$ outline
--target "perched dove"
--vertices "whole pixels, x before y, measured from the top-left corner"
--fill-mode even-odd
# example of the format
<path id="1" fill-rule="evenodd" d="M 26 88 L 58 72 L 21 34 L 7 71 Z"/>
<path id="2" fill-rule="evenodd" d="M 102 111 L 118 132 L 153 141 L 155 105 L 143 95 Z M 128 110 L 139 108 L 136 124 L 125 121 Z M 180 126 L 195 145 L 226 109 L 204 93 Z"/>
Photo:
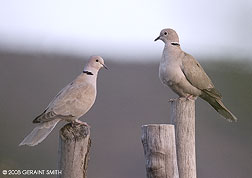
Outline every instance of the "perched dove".
<path id="1" fill-rule="evenodd" d="M 104 63 L 104 60 L 99 56 L 92 56 L 89 60 L 88 64 L 85 67 L 82 73 L 74 80 L 59 92 L 53 100 L 52 100 L 43 113 L 36 117 L 32 122 L 38 124 L 31 133 L 27 136 L 25 138 L 19 145 L 26 145 L 33 146 L 38 144 L 44 140 L 49 134 L 53 129 L 59 121 L 64 120 L 70 122 L 76 122 L 87 125 L 86 123 L 77 120 L 82 116 L 91 108 L 95 101 L 96 95 L 96 81 L 99 69 L 103 67 L 107 68 Z"/>
<path id="2" fill-rule="evenodd" d="M 195 99 L 199 96 L 206 101 L 220 114 L 229 121 L 237 121 L 237 118 L 226 108 L 221 100 L 222 98 L 221 94 L 216 90 L 212 82 L 203 69 L 199 63 L 190 55 L 181 50 L 179 42 L 179 38 L 176 32 L 172 29 L 167 28 L 162 30 L 159 37 L 158 37 L 153 41 L 162 40 L 165 44 L 159 68 L 159 77 L 163 84 L 168 86 L 176 93 L 181 97 Z"/>

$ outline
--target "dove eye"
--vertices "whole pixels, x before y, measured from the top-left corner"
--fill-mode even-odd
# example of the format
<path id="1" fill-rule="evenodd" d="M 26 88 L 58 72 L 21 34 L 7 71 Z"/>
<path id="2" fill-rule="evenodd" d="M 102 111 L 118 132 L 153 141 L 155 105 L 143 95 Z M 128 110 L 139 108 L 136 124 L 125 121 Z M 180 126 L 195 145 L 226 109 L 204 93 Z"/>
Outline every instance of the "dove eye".
<path id="1" fill-rule="evenodd" d="M 98 62 L 98 59 L 96 59 L 96 62 Z"/>
<path id="2" fill-rule="evenodd" d="M 167 32 L 164 32 L 164 35 L 167 35 Z"/>

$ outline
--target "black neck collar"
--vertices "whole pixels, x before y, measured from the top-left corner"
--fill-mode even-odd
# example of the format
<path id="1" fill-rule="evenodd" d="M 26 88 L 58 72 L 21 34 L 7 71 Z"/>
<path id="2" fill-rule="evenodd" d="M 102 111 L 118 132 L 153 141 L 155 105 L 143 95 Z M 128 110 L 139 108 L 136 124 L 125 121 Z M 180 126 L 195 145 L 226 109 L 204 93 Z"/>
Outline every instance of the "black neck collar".
<path id="1" fill-rule="evenodd" d="M 171 42 L 171 45 L 178 46 L 179 46 L 181 45 L 177 42 Z"/>
<path id="2" fill-rule="evenodd" d="M 92 72 L 88 71 L 83 70 L 85 71 L 82 72 L 88 75 L 94 75 Z"/>

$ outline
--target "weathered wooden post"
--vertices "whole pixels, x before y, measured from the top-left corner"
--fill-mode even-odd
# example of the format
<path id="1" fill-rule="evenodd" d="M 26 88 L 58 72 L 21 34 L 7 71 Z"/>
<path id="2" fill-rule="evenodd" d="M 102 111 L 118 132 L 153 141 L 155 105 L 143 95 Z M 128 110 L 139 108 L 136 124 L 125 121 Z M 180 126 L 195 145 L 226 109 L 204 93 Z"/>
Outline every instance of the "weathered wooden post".
<path id="1" fill-rule="evenodd" d="M 88 126 L 81 124 L 77 123 L 75 124 L 68 123 L 70 124 L 66 124 L 62 129 L 61 127 L 59 138 L 60 136 L 59 147 L 59 160 L 58 164 L 62 174 L 58 174 L 58 178 L 86 178 L 88 162 L 89 158 L 89 153 L 91 145 L 90 134 L 90 129 Z"/>
<path id="2" fill-rule="evenodd" d="M 146 162 L 145 164 L 146 166 L 147 178 L 179 178 L 178 171 L 176 151 L 175 140 L 175 134 L 174 125 L 166 124 L 149 124 L 151 125 L 146 125 L 142 126 L 142 142 L 144 150 L 145 158 Z"/>
<path id="3" fill-rule="evenodd" d="M 195 101 L 193 100 L 182 98 L 184 99 L 178 99 L 171 101 L 171 116 L 172 122 L 175 126 L 175 132 L 177 156 L 178 167 L 179 173 L 180 178 L 196 178 L 196 164 L 195 143 Z"/>

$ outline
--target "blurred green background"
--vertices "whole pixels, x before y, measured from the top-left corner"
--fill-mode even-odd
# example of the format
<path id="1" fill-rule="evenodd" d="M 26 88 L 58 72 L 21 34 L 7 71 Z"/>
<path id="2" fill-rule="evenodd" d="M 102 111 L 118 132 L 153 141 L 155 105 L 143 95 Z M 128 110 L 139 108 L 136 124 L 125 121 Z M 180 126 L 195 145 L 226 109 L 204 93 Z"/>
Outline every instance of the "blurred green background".
<path id="1" fill-rule="evenodd" d="M 92 141 L 91 156 L 88 168 L 88 178 L 109 178 L 113 177 L 124 178 L 145 178 L 145 164 L 143 150 L 141 142 L 141 125 L 153 123 L 169 123 L 170 105 L 168 99 L 177 97 L 171 90 L 160 83 L 158 75 L 159 56 L 155 59 L 139 58 L 135 60 L 143 62 L 115 62 L 117 61 L 127 61 L 127 56 L 116 60 L 108 56 L 104 56 L 105 62 L 110 69 L 109 71 L 101 70 L 98 77 L 98 94 L 96 102 L 92 108 L 82 119 L 91 126 L 91 137 Z M 28 169 L 36 170 L 47 169 L 57 169 L 58 147 L 58 131 L 65 123 L 60 123 L 42 143 L 35 147 L 17 146 L 22 140 L 33 128 L 32 120 L 41 113 L 54 96 L 60 90 L 80 73 L 88 58 L 65 55 L 41 53 L 19 53 L 0 51 L 0 79 L 1 83 L 0 92 L 0 111 L 1 115 L 0 124 L 0 137 L 1 141 L 0 152 L 0 170 L 17 169 L 21 170 Z M 217 89 L 222 93 L 224 103 L 239 119 L 237 123 L 230 123 L 220 117 L 207 103 L 199 98 L 196 103 L 196 137 L 197 169 L 198 177 L 211 178 L 249 178 L 252 174 L 252 90 L 252 64 L 250 59 L 232 59 L 226 58 L 218 59 L 199 58 L 200 62 L 214 83 Z M 32 177 L 55 177 L 57 176 L 29 176 Z M 10 177 L 27 177 L 25 176 L 5 176 Z M 0 177 L 4 176 L 0 172 Z"/>

